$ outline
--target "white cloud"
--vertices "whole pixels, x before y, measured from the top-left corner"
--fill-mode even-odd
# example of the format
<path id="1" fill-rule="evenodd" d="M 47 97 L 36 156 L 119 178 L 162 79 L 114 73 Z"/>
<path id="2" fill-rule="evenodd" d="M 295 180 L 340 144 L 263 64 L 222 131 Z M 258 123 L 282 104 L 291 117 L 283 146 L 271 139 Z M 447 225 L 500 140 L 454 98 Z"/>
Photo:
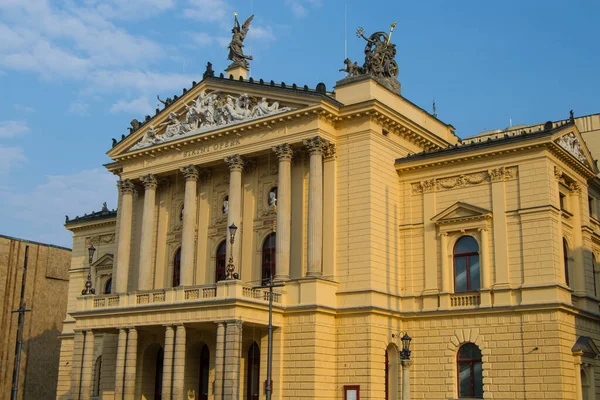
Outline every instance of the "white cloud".
<path id="1" fill-rule="evenodd" d="M 143 115 L 152 113 L 153 109 L 149 102 L 147 97 L 143 96 L 128 102 L 120 100 L 111 106 L 110 112 L 115 113 L 123 112 L 130 114 L 141 114 Z"/>
<path id="2" fill-rule="evenodd" d="M 26 157 L 22 148 L 18 147 L 7 147 L 0 145 L 0 176 L 4 175 L 8 175 L 9 171 L 14 168 L 20 166 L 28 161 Z"/>
<path id="3" fill-rule="evenodd" d="M 105 17 L 115 19 L 130 19 L 132 15 L 135 15 L 136 19 L 151 17 L 172 8 L 175 4 L 175 0 L 104 0 L 100 1 L 92 0 L 87 3 L 94 8 Z"/>
<path id="4" fill-rule="evenodd" d="M 167 73 L 158 73 L 136 70 L 120 70 L 116 71 L 106 70 L 99 70 L 89 76 L 95 91 L 108 90 L 116 90 L 124 88 L 130 88 L 135 89 L 141 92 L 159 92 L 190 87 L 192 81 L 199 77 L 195 75 L 190 75 Z"/>
<path id="5" fill-rule="evenodd" d="M 266 26 L 264 27 L 260 26 L 256 26 L 251 28 L 248 34 L 248 39 L 260 40 L 264 42 L 273 41 L 276 39 L 273 30 L 271 26 Z"/>
<path id="6" fill-rule="evenodd" d="M 212 45 L 216 43 L 222 47 L 227 47 L 230 42 L 231 38 L 227 36 L 221 36 L 210 34 L 206 32 L 195 32 L 188 35 L 194 42 L 203 47 L 207 47 Z"/>
<path id="7" fill-rule="evenodd" d="M 71 175 L 63 175 L 47 176 L 45 182 L 34 187 L 30 190 L 18 192 L 13 189 L 0 193 L 6 206 L 0 208 L 0 216 L 3 222 L 3 226 L 10 232 L 12 226 L 26 234 L 18 233 L 28 239 L 43 241 L 70 247 L 70 233 L 64 229 L 65 215 L 74 216 L 101 210 L 102 202 L 107 201 L 109 208 L 116 208 L 117 189 L 115 185 L 116 177 L 104 169 L 94 169 L 81 171 Z"/>
<path id="8" fill-rule="evenodd" d="M 10 138 L 18 136 L 29 132 L 30 130 L 28 124 L 24 121 L 6 120 L 8 121 L 0 121 L 0 138 Z"/>
<path id="9" fill-rule="evenodd" d="M 231 11 L 231 7 L 223 0 L 188 0 L 188 6 L 184 10 L 183 15 L 188 18 L 206 22 L 224 22 L 230 15 L 233 22 L 233 15 Z"/>
<path id="10" fill-rule="evenodd" d="M 85 103 L 74 101 L 69 106 L 67 112 L 74 115 L 81 116 L 86 116 L 90 115 L 89 112 L 89 105 Z"/>
<path id="11" fill-rule="evenodd" d="M 15 110 L 18 111 L 22 112 L 29 113 L 35 112 L 35 109 L 33 107 L 25 105 L 19 104 L 15 104 L 14 107 Z"/>
<path id="12" fill-rule="evenodd" d="M 322 3 L 321 0 L 285 0 L 285 4 L 289 7 L 294 15 L 299 18 L 306 17 L 309 12 L 309 8 L 316 8 L 320 7 Z"/>

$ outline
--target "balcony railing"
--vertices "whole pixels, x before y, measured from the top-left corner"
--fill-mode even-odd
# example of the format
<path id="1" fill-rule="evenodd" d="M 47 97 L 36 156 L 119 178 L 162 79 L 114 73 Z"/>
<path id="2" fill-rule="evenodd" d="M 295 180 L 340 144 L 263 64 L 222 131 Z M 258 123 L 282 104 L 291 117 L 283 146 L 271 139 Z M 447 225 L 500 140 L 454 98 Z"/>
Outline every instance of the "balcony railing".
<path id="1" fill-rule="evenodd" d="M 451 307 L 478 307 L 481 303 L 481 297 L 479 293 L 472 293 L 470 294 L 458 294 L 450 296 L 450 301 Z"/>
<path id="2" fill-rule="evenodd" d="M 269 297 L 269 291 L 264 289 L 255 289 L 238 281 L 227 285 L 221 284 L 205 285 L 190 287 L 169 288 L 151 291 L 143 291 L 115 294 L 79 297 L 78 311 L 84 311 L 104 309 L 146 307 L 159 306 L 165 304 L 190 303 L 224 300 L 234 298 L 239 298 L 264 304 L 268 303 Z M 273 304 L 282 305 L 282 293 L 273 292 Z"/>

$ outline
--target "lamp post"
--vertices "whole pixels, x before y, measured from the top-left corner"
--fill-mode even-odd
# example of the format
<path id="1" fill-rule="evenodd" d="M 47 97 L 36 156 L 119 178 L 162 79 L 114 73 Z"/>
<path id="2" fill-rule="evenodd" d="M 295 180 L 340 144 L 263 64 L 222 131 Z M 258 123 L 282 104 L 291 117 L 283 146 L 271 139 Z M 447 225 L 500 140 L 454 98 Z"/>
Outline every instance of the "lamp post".
<path id="1" fill-rule="evenodd" d="M 266 393 L 266 400 L 271 400 L 272 392 L 273 391 L 272 384 L 272 357 L 273 341 L 272 332 L 273 328 L 272 324 L 273 304 L 273 288 L 278 287 L 282 287 L 285 285 L 283 283 L 279 283 L 275 284 L 273 280 L 273 271 L 271 265 L 271 269 L 269 278 L 268 285 L 263 285 L 254 287 L 254 289 L 265 288 L 269 288 L 269 311 L 268 334 L 268 343 L 267 366 L 267 378 L 265 391 Z"/>
<path id="2" fill-rule="evenodd" d="M 410 400 L 410 381 L 409 370 L 411 366 L 412 362 L 410 359 L 411 352 L 410 350 L 410 346 L 412 338 L 406 332 L 401 339 L 402 345 L 402 349 L 400 352 L 400 356 L 402 368 L 402 400 Z"/>
<path id="3" fill-rule="evenodd" d="M 238 274 L 234 273 L 235 269 L 234 261 L 233 256 L 233 247 L 235 239 L 235 235 L 238 228 L 233 222 L 228 228 L 230 235 L 230 256 L 226 267 L 226 271 L 227 275 L 226 280 L 238 279 Z"/>
<path id="4" fill-rule="evenodd" d="M 88 257 L 89 255 L 88 262 L 89 266 L 88 267 L 88 275 L 86 280 L 84 289 L 82 291 L 82 295 L 86 295 L 95 294 L 95 290 L 92 286 L 91 270 L 91 266 L 93 261 L 93 256 L 96 250 L 92 243 L 88 249 Z"/>

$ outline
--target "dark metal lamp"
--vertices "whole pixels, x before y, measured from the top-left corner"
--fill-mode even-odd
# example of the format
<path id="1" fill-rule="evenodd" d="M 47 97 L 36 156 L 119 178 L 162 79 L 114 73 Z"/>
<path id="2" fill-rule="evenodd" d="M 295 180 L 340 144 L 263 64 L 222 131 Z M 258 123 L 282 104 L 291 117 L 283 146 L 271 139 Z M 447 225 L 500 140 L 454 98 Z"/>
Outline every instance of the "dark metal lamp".
<path id="1" fill-rule="evenodd" d="M 92 286 L 91 270 L 91 266 L 93 261 L 93 257 L 96 250 L 92 243 L 88 249 L 88 256 L 89 256 L 88 260 L 89 264 L 88 271 L 88 275 L 86 280 L 84 289 L 82 291 L 82 295 L 86 295 L 95 294 L 95 290 Z"/>

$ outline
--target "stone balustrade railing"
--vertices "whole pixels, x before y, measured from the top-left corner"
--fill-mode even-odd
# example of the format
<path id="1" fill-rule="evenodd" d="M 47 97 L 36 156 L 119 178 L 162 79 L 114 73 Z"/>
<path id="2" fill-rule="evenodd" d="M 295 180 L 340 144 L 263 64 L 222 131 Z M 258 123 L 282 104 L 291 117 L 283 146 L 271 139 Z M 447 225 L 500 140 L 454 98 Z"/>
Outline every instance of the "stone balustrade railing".
<path id="1" fill-rule="evenodd" d="M 450 297 L 450 301 L 451 307 L 478 307 L 481 303 L 481 297 L 479 293 L 472 293 L 470 294 L 455 294 Z"/>
<path id="2" fill-rule="evenodd" d="M 269 301 L 269 291 L 264 289 L 256 289 L 237 281 L 232 283 L 224 284 L 203 285 L 191 287 L 179 287 L 148 291 L 137 291 L 119 294 L 95 295 L 79 297 L 78 307 L 77 311 L 87 311 L 101 309 L 120 309 L 140 307 L 148 307 L 169 304 L 212 301 L 223 299 L 239 298 L 265 304 Z M 282 305 L 282 293 L 273 292 L 273 304 Z"/>

